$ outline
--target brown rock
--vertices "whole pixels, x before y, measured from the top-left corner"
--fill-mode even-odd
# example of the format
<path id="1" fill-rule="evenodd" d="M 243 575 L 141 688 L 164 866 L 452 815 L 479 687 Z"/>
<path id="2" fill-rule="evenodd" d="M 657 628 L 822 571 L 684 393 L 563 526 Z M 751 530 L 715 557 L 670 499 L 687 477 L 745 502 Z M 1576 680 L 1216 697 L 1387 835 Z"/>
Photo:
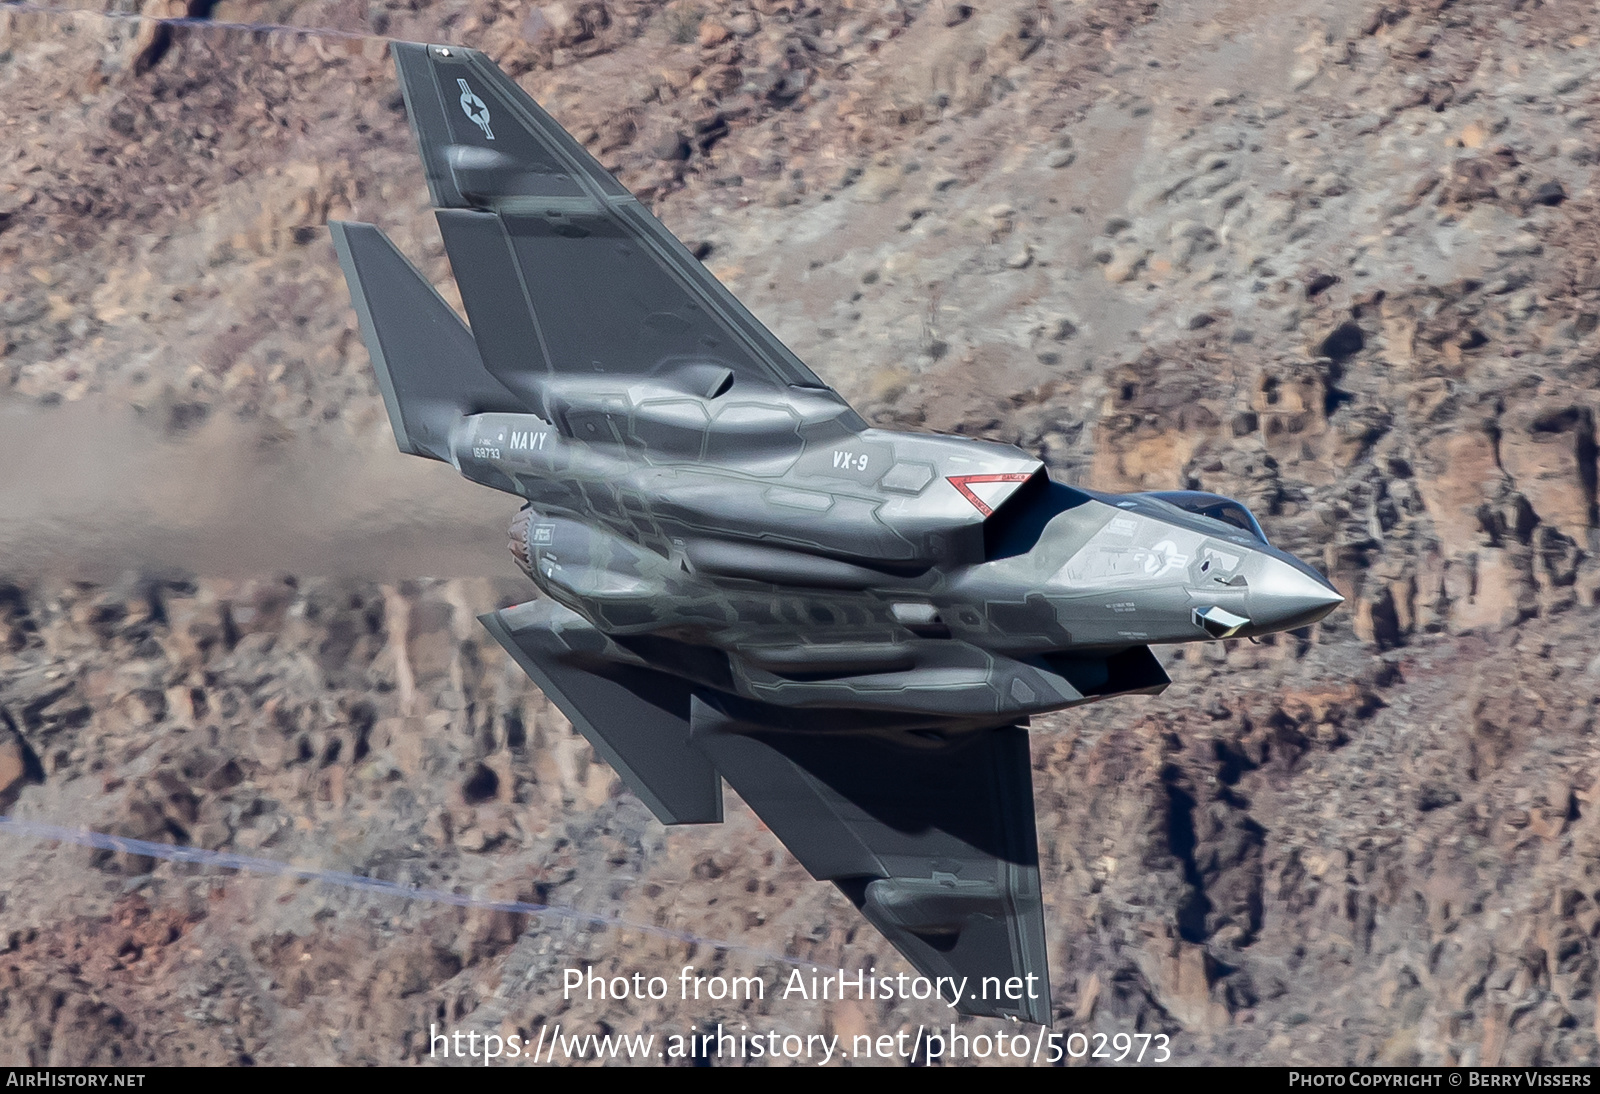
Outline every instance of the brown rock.
<path id="1" fill-rule="evenodd" d="M 1225 1006 L 1212 1000 L 1213 965 L 1203 946 L 1173 939 L 1151 938 L 1138 956 L 1138 964 L 1168 1012 L 1190 1032 L 1209 1032 L 1225 1027 L 1230 1019 Z"/>
<path id="2" fill-rule="evenodd" d="M 1305 451 L 1304 442 L 1324 434 L 1327 426 L 1326 408 L 1327 386 L 1322 373 L 1312 365 L 1281 367 L 1261 373 L 1251 405 L 1258 417 L 1262 440 L 1273 455 L 1294 455 Z"/>
<path id="3" fill-rule="evenodd" d="M 1121 283 L 1133 280 L 1144 266 L 1151 253 L 1150 249 L 1135 243 L 1125 243 L 1111 250 L 1103 271 L 1106 280 L 1113 283 Z"/>
<path id="4" fill-rule="evenodd" d="M 1453 627 L 1460 630 L 1483 628 L 1497 629 L 1511 626 L 1537 612 L 1537 593 L 1530 576 L 1519 567 L 1510 551 L 1479 548 L 1469 559 L 1470 580 L 1463 596 L 1458 596 L 1452 607 L 1451 622 Z"/>
<path id="5" fill-rule="evenodd" d="M 710 48 L 726 42 L 732 35 L 728 28 L 719 23 L 707 20 L 701 23 L 697 37 L 699 45 L 703 48 Z"/>
<path id="6" fill-rule="evenodd" d="M 1579 602 L 1583 607 L 1592 608 L 1600 603 L 1600 561 L 1592 555 L 1585 555 L 1580 563 L 1575 580 L 1575 592 Z"/>
<path id="7" fill-rule="evenodd" d="M 1093 481 L 1107 483 L 1109 489 L 1131 490 L 1169 488 L 1178 484 L 1184 469 L 1208 441 L 1223 434 L 1223 421 L 1193 386 L 1193 374 L 1148 357 L 1118 368 L 1107 377 L 1108 392 L 1096 430 L 1096 441 L 1091 473 Z"/>
<path id="8" fill-rule="evenodd" d="M 743 84 L 744 72 L 735 64 L 718 64 L 710 66 L 691 82 L 690 87 L 693 92 L 706 93 L 718 99 L 732 94 Z M 703 151 L 710 146 L 705 139 L 698 119 L 696 123 L 697 141 Z M 727 133 L 726 117 L 718 112 L 715 116 L 720 124 L 719 137 Z"/>
<path id="9" fill-rule="evenodd" d="M 1112 484 L 1109 489 L 1132 490 L 1170 488 L 1178 481 L 1179 472 L 1192 454 L 1192 440 L 1176 430 L 1162 430 L 1158 426 L 1139 425 L 1113 436 L 1107 432 L 1097 446 L 1093 466 L 1094 481 Z"/>
<path id="10" fill-rule="evenodd" d="M 42 775 L 38 760 L 21 736 L 7 732 L 0 735 L 0 805 L 8 810 L 25 783 L 32 781 L 42 781 Z"/>
<path id="11" fill-rule="evenodd" d="M 216 653 L 225 652 L 230 638 L 232 623 L 227 619 L 225 609 L 213 584 L 201 583 L 192 595 L 163 595 L 162 608 L 170 625 L 160 633 L 159 639 L 173 664 L 191 667 L 201 665 Z"/>
<path id="12" fill-rule="evenodd" d="M 1590 529 L 1596 526 L 1596 445 L 1593 413 L 1587 406 L 1557 404 L 1513 409 L 1504 416 L 1499 449 L 1501 463 L 1521 493 L 1526 496 L 1540 520 L 1556 527 L 1577 543 L 1587 544 Z"/>
<path id="13" fill-rule="evenodd" d="M 1481 539 L 1481 521 L 1476 513 L 1504 482 L 1491 437 L 1485 427 L 1459 429 L 1436 444 L 1423 447 L 1424 459 L 1419 463 L 1416 485 L 1446 557 L 1461 557 L 1473 551 Z"/>

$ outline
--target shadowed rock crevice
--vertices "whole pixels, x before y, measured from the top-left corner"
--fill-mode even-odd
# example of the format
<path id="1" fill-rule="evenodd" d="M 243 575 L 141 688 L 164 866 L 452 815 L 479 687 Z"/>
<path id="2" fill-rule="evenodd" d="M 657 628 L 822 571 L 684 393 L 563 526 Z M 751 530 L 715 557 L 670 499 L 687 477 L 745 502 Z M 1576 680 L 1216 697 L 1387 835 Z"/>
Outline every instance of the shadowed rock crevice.
<path id="1" fill-rule="evenodd" d="M 135 75 L 142 76 L 158 65 L 173 46 L 174 27 L 168 20 L 178 19 L 206 21 L 210 19 L 219 0 L 148 0 L 143 11 L 148 18 L 141 23 L 133 48 L 131 67 Z"/>
<path id="2" fill-rule="evenodd" d="M 1175 764 L 1168 764 L 1160 771 L 1161 783 L 1166 795 L 1166 833 L 1168 849 L 1180 866 L 1186 887 L 1174 910 L 1180 937 L 1189 942 L 1200 943 L 1208 937 L 1207 921 L 1212 910 L 1196 858 L 1197 838 L 1195 823 L 1196 800 L 1187 788 L 1184 772 Z"/>

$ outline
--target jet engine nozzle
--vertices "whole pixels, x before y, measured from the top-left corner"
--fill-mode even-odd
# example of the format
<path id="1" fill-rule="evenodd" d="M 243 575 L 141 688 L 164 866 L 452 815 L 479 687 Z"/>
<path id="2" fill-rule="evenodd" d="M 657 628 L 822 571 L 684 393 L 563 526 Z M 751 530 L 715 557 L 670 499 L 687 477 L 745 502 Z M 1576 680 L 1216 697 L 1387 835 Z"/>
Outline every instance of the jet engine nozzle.
<path id="1" fill-rule="evenodd" d="M 530 547 L 529 538 L 532 522 L 536 515 L 530 506 L 521 510 L 513 519 L 509 528 L 509 549 L 520 569 L 531 579 L 535 577 L 532 552 Z"/>

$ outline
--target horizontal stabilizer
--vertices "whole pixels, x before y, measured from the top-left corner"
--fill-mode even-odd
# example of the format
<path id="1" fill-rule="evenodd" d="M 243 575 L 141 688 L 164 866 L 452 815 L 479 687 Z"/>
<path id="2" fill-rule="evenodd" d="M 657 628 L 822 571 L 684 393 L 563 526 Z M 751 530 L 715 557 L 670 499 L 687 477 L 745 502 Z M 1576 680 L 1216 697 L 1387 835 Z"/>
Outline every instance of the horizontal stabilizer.
<path id="1" fill-rule="evenodd" d="M 605 641 L 576 614 L 550 601 L 536 601 L 480 616 L 480 621 L 663 824 L 716 823 L 723 819 L 721 780 L 712 764 L 689 744 L 690 686 L 677 678 L 643 668 L 585 655 L 584 646 L 599 647 Z"/>
<path id="2" fill-rule="evenodd" d="M 400 451 L 450 462 L 449 433 L 462 416 L 487 411 L 522 412 L 520 402 L 485 370 L 470 330 L 421 274 L 379 229 L 369 224 L 330 222 L 332 236 Z"/>
<path id="3" fill-rule="evenodd" d="M 885 732 L 827 732 L 839 722 L 827 712 L 779 712 L 782 726 L 765 720 L 774 709 L 713 696 L 714 706 L 697 694 L 693 704 L 691 740 L 713 760 L 729 783 L 814 877 L 834 882 L 923 975 L 943 985 L 966 982 L 957 1008 L 964 1013 L 1049 1023 L 1051 1010 L 1027 733 L 1015 726 L 941 736 Z"/>

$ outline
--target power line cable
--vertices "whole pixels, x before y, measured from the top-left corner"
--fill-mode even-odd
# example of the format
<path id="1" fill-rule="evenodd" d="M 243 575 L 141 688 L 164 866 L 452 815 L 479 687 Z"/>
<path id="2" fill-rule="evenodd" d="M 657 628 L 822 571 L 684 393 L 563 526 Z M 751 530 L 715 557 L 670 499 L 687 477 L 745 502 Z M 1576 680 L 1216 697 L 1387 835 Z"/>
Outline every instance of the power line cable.
<path id="1" fill-rule="evenodd" d="M 118 852 L 141 855 L 176 862 L 217 867 L 249 873 L 295 878 L 406 899 L 558 919 L 604 927 L 631 930 L 670 940 L 752 955 L 762 959 L 801 967 L 827 969 L 825 965 L 747 945 L 562 906 L 520 901 L 490 900 L 435 888 L 410 886 L 394 881 L 326 869 L 296 866 L 279 860 L 145 840 L 94 831 L 0 816 L 0 832 Z"/>
<path id="2" fill-rule="evenodd" d="M 214 29 L 287 34 L 356 40 L 396 41 L 393 37 L 366 31 L 356 31 L 333 27 L 306 27 L 269 23 L 226 22 L 191 16 L 166 17 L 138 12 L 118 12 L 31 3 L 24 0 L 0 0 L 0 12 L 10 11 L 48 15 L 86 15 L 112 20 L 160 23 L 169 27 Z"/>

